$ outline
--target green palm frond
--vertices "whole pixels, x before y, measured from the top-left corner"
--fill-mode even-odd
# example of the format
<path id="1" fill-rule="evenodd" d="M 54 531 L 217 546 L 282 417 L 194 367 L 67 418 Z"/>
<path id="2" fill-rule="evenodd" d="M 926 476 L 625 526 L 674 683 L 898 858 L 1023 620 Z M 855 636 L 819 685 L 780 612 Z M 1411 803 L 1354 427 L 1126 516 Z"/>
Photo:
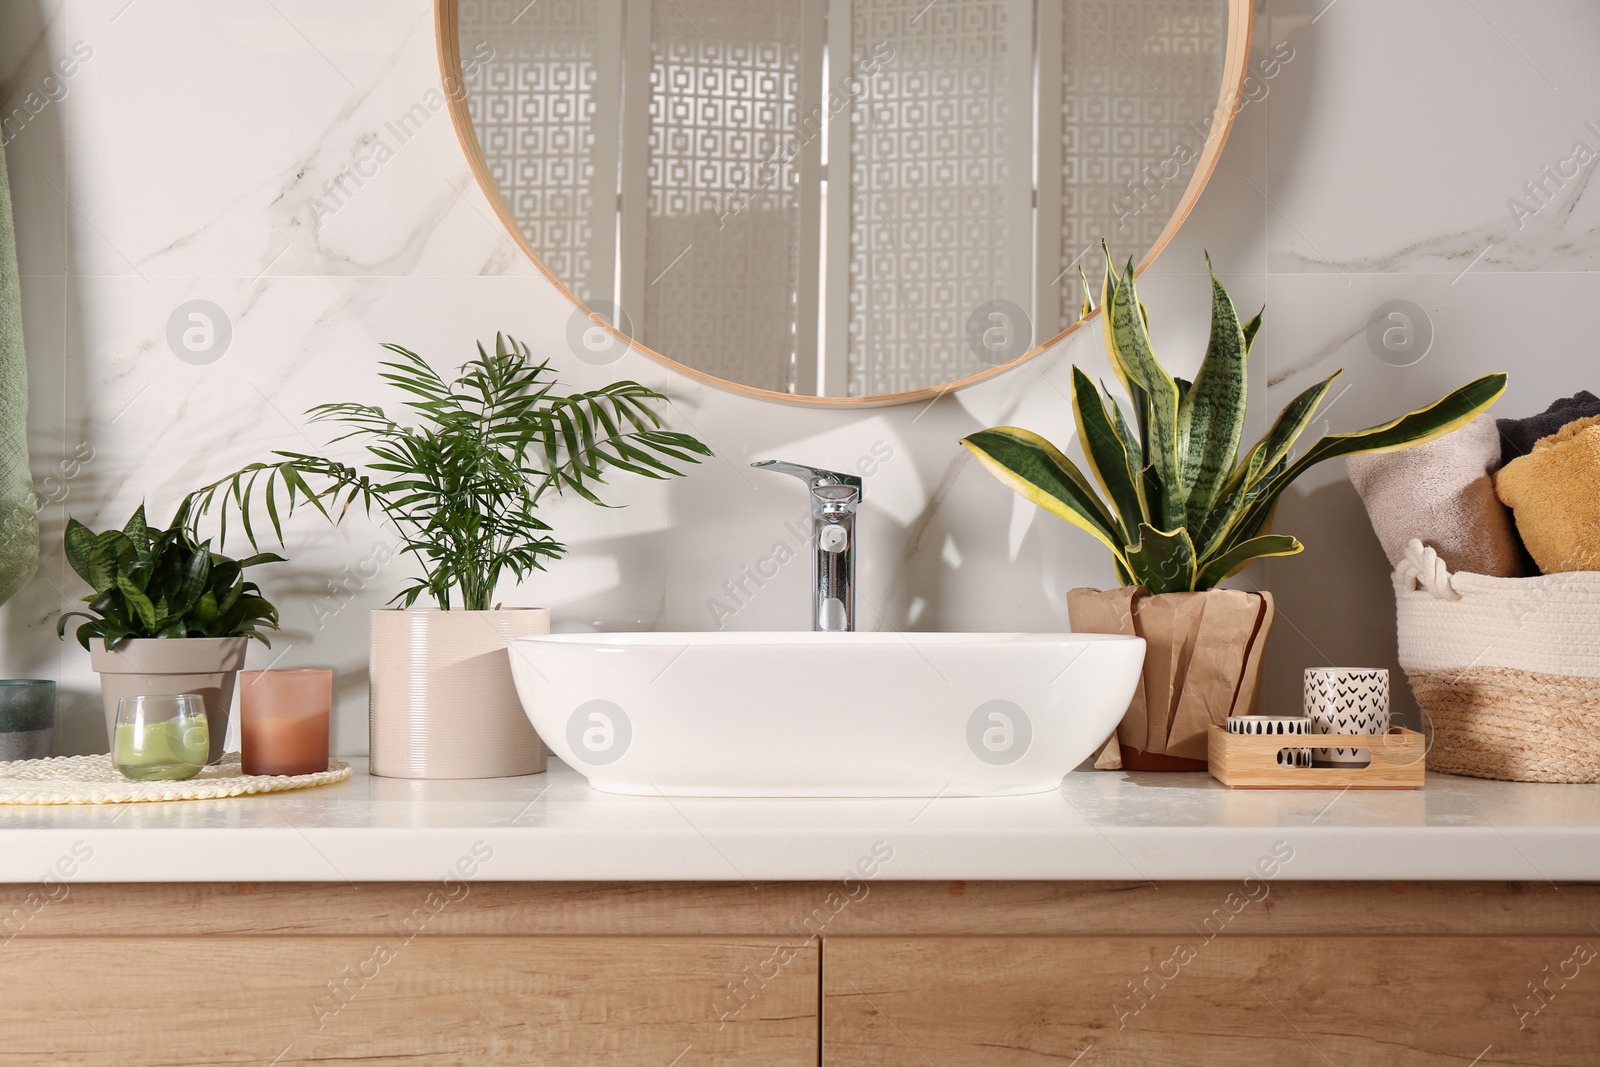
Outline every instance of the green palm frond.
<path id="1" fill-rule="evenodd" d="M 264 508 L 274 536 L 283 541 L 282 521 L 306 504 L 336 523 L 354 507 L 368 514 L 376 507 L 393 525 L 422 572 L 393 598 L 405 607 L 426 596 L 442 607 L 487 608 L 502 575 L 521 580 L 567 551 L 537 512 L 547 492 L 570 493 L 604 507 L 598 492 L 612 469 L 659 479 L 678 475 L 712 451 L 691 435 L 666 429 L 656 408 L 668 398 L 636 382 L 622 381 L 588 392 L 560 393 L 548 361 L 534 361 L 527 347 L 506 335 L 497 335 L 492 353 L 482 345 L 451 381 L 415 352 L 394 344 L 384 346 L 395 358 L 381 362 L 380 378 L 401 393 L 409 419 L 396 418 L 374 404 L 330 403 L 309 409 L 310 420 L 342 428 L 330 443 L 359 440 L 367 455 L 360 466 L 299 452 L 277 451 L 272 461 L 251 464 L 191 494 L 181 512 L 192 526 L 215 506 L 219 512 L 219 545 L 226 537 L 228 515 L 233 512 L 252 546 L 257 543 L 256 506 Z"/>

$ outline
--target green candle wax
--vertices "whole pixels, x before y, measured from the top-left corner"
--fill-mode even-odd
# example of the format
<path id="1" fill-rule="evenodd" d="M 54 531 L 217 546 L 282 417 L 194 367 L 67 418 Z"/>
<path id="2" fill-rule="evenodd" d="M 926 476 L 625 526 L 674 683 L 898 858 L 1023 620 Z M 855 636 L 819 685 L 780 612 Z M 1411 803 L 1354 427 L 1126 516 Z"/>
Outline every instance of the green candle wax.
<path id="1" fill-rule="evenodd" d="M 195 720 L 172 720 L 142 724 L 118 723 L 113 754 L 114 763 L 125 777 L 139 781 L 182 780 L 193 777 L 205 765 L 209 751 L 209 734 L 204 718 Z"/>

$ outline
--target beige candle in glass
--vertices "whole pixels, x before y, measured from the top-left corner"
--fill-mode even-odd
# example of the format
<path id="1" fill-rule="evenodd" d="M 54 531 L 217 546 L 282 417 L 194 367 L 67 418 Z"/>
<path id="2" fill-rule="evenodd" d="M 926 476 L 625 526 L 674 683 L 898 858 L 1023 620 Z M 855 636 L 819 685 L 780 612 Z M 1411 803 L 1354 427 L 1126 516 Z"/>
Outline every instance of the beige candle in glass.
<path id="1" fill-rule="evenodd" d="M 242 671 L 239 678 L 243 773 L 250 775 L 295 775 L 328 770 L 329 728 L 333 675 L 330 669 L 309 668 Z"/>

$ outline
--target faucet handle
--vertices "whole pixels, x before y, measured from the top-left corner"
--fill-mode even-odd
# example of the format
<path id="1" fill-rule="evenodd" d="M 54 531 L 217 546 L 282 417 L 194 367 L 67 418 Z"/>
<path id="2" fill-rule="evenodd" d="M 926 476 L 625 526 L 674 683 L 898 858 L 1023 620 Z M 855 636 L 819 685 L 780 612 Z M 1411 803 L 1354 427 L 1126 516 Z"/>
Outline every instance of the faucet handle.
<path id="1" fill-rule="evenodd" d="M 826 486 L 847 486 L 855 489 L 857 501 L 862 497 L 863 482 L 859 476 L 841 473 L 786 461 L 765 460 L 752 463 L 752 467 L 790 475 L 807 482 L 809 488 L 813 490 Z"/>

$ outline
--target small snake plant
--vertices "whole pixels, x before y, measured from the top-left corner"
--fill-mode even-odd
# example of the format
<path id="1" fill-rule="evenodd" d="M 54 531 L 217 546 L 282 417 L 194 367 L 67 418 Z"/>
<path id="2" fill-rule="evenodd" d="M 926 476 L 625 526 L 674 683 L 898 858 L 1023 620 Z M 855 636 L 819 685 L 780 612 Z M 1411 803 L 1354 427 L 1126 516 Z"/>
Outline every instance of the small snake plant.
<path id="1" fill-rule="evenodd" d="M 1339 372 L 1300 393 L 1278 416 L 1266 435 L 1241 455 L 1239 451 L 1246 407 L 1246 361 L 1262 315 L 1241 324 L 1226 290 L 1212 272 L 1213 305 L 1209 345 L 1193 383 L 1171 376 L 1154 356 L 1147 329 L 1147 314 L 1137 295 L 1131 259 L 1119 278 L 1108 251 L 1100 307 L 1110 360 L 1129 398 L 1138 428 L 1136 437 L 1116 400 L 1074 365 L 1072 403 L 1081 447 L 1105 499 L 1098 495 L 1080 469 L 1049 441 L 1023 428 L 1004 426 L 976 432 L 961 441 L 997 477 L 1027 499 L 1095 536 L 1112 552 L 1119 581 L 1158 593 L 1210 590 L 1257 558 L 1296 554 L 1305 547 L 1293 536 L 1272 532 L 1273 515 L 1281 493 L 1312 465 L 1333 457 L 1398 450 L 1443 436 L 1479 415 L 1503 393 L 1507 375 L 1498 372 L 1473 380 L 1432 404 L 1380 426 L 1325 436 L 1298 452 L 1293 449 Z M 1085 280 L 1084 316 L 1094 310 Z"/>

